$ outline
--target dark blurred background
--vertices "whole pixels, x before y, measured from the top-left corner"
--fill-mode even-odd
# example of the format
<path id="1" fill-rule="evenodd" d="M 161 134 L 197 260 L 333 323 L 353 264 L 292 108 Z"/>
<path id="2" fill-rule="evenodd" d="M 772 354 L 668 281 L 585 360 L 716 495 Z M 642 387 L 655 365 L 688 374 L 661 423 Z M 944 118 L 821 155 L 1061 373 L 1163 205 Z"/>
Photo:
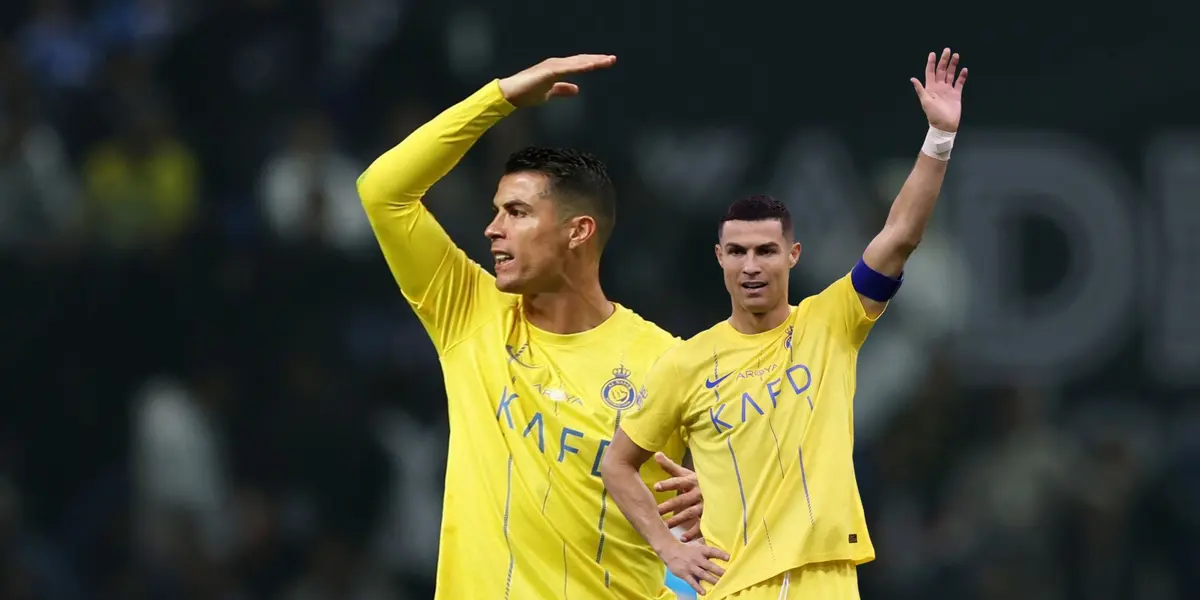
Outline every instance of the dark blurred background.
<path id="1" fill-rule="evenodd" d="M 514 115 L 497 126 L 427 199 L 432 210 L 467 252 L 485 257 L 490 197 L 504 155 L 528 143 L 580 145 L 610 161 L 621 193 L 620 223 L 602 276 L 609 295 L 683 337 L 726 317 L 729 306 L 712 253 L 715 223 L 725 204 L 742 193 L 770 192 L 792 206 L 805 252 L 793 280 L 793 302 L 844 274 L 878 227 L 918 151 L 926 126 L 907 77 L 921 75 L 925 54 L 951 44 L 971 70 L 964 123 L 939 211 L 897 299 L 861 354 L 856 466 L 879 559 L 859 570 L 864 599 L 1184 599 L 1200 594 L 1200 321 L 1200 243 L 1189 238 L 1200 225 L 1200 80 L 1194 23 L 1160 1 L 1095 7 L 1024 3 L 937 7 L 899 3 L 675 2 L 552 3 L 528 0 L 6 0 L 0 11 L 0 599 L 430 599 L 447 435 L 441 377 L 431 344 L 395 288 L 359 204 L 354 179 L 373 158 L 444 107 L 490 81 L 548 56 L 586 51 L 618 54 L 618 68 L 583 79 L 583 97 Z"/>

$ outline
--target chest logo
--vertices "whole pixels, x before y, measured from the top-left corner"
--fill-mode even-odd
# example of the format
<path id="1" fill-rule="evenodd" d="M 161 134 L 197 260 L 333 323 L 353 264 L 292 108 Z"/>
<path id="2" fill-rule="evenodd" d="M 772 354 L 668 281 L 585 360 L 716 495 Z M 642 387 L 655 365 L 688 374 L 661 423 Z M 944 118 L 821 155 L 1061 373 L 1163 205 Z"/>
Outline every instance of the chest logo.
<path id="1" fill-rule="evenodd" d="M 582 399 L 573 395 L 559 387 L 545 386 L 541 384 L 534 384 L 535 389 L 542 395 L 547 398 L 556 403 L 564 403 L 583 406 Z"/>
<path id="2" fill-rule="evenodd" d="M 516 363 L 522 367 L 530 369 L 537 368 L 537 366 L 529 363 L 527 358 L 521 358 L 529 348 L 529 344 L 525 343 L 516 349 L 511 345 L 506 345 L 506 350 L 509 357 L 508 362 L 509 364 Z"/>
<path id="3" fill-rule="evenodd" d="M 706 379 L 705 383 L 706 389 L 712 389 L 716 387 L 732 373 L 727 373 L 727 374 L 718 378 L 714 379 L 710 378 Z"/>
<path id="4" fill-rule="evenodd" d="M 622 365 L 612 371 L 613 377 L 604 384 L 601 391 L 602 400 L 610 407 L 616 410 L 625 410 L 630 408 L 640 401 L 641 396 L 630 379 L 631 372 Z"/>

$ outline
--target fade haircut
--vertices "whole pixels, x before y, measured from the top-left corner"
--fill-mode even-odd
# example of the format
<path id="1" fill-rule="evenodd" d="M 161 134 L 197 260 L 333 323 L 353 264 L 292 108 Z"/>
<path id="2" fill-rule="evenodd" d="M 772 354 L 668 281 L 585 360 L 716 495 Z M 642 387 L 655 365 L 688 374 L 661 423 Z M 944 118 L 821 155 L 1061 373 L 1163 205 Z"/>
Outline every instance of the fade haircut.
<path id="1" fill-rule="evenodd" d="M 789 211 L 785 205 L 769 195 L 758 194 L 739 199 L 732 203 L 718 225 L 718 239 L 722 236 L 724 224 L 729 221 L 753 221 L 778 220 L 781 226 L 784 237 L 791 242 L 794 238 L 793 223 Z"/>
<path id="2" fill-rule="evenodd" d="M 605 164 L 594 155 L 579 150 L 536 147 L 529 147 L 511 154 L 505 165 L 505 175 L 526 172 L 539 173 L 548 178 L 547 192 L 551 194 L 559 207 L 563 220 L 582 215 L 591 216 L 596 222 L 596 237 L 598 248 L 603 249 L 612 233 L 616 219 L 616 192 Z"/>

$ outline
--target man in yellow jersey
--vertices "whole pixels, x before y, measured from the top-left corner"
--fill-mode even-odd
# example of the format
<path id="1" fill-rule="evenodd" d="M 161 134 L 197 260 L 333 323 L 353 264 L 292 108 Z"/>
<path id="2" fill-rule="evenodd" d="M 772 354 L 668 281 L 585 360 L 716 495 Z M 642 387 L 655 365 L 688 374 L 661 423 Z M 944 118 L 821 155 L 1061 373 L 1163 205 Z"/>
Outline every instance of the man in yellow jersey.
<path id="1" fill-rule="evenodd" d="M 402 293 L 425 326 L 439 354 L 447 389 L 450 437 L 437 581 L 437 598 L 448 600 L 530 600 L 568 598 L 668 598 L 664 565 L 611 503 L 599 474 L 600 461 L 623 415 L 642 401 L 642 384 L 654 361 L 679 340 L 606 297 L 599 283 L 599 259 L 615 222 L 615 192 L 604 165 L 594 157 L 577 151 L 533 148 L 517 152 L 508 161 L 493 201 L 496 216 L 484 232 L 492 242 L 495 276 L 470 260 L 451 240 L 420 200 L 429 188 L 450 171 L 488 128 L 517 108 L 577 94 L 578 87 L 562 78 L 613 65 L 614 56 L 583 55 L 550 59 L 510 77 L 494 81 L 412 133 L 407 139 L 377 159 L 359 179 L 359 192 L 386 259 Z M 686 447 L 678 432 L 662 445 L 667 456 L 679 461 Z M 646 483 L 668 477 L 658 464 L 648 464 L 640 473 Z"/>
<path id="2" fill-rule="evenodd" d="M 893 204 L 886 223 L 849 274 L 793 308 L 788 301 L 789 271 L 800 257 L 801 246 L 793 240 L 792 220 L 784 204 L 761 195 L 736 201 L 722 220 L 716 252 L 732 302 L 732 317 L 665 353 L 648 378 L 643 408 L 625 417 L 604 459 L 601 472 L 613 500 L 676 575 L 690 583 L 711 598 L 840 600 L 858 597 L 856 566 L 875 558 L 855 478 L 853 463 L 853 402 L 858 351 L 874 323 L 899 288 L 905 263 L 920 241 L 940 191 L 960 116 L 965 69 L 955 78 L 959 56 L 945 49 L 940 58 L 928 56 L 924 83 L 912 80 L 931 127 L 913 170 Z M 635 470 L 655 451 L 667 447 L 681 426 L 685 428 L 705 501 L 701 527 L 705 545 L 676 542 L 659 519 L 653 496 L 646 491 Z M 716 549 L 727 551 L 733 557 L 721 567 Z"/>

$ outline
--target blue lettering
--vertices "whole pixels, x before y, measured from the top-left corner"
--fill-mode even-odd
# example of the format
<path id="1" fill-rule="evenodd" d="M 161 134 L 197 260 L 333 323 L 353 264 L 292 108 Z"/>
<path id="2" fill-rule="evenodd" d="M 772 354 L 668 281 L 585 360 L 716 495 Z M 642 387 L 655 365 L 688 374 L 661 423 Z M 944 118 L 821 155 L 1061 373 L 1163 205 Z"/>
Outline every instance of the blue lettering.
<path id="1" fill-rule="evenodd" d="M 601 475 L 600 467 L 605 450 L 612 442 L 609 440 L 601 440 L 596 454 L 591 473 L 593 476 L 600 477 Z"/>
<path id="2" fill-rule="evenodd" d="M 510 429 L 514 429 L 514 425 L 511 413 L 509 407 L 512 402 L 518 398 L 518 396 L 515 392 L 510 394 L 507 389 L 506 386 L 502 392 L 501 399 L 496 416 L 498 421 L 502 413 L 506 417 L 507 423 Z"/>
<path id="3" fill-rule="evenodd" d="M 732 429 L 732 425 L 725 422 L 720 419 L 720 414 L 725 407 L 724 403 L 717 407 L 715 414 L 712 408 L 709 409 L 710 417 L 711 420 L 718 433 L 722 433 L 722 425 L 727 430 Z"/>
<path id="4" fill-rule="evenodd" d="M 776 407 L 777 403 L 776 399 L 781 392 L 778 390 L 772 389 L 772 385 L 777 386 L 781 385 L 782 379 L 776 379 L 767 383 L 766 388 L 771 401 L 772 407 Z"/>
<path id="5" fill-rule="evenodd" d="M 810 387 L 812 380 L 812 376 L 808 367 L 802 364 L 798 364 L 787 368 L 786 375 L 793 389 L 795 394 L 799 395 L 805 391 Z M 802 387 L 797 386 L 792 373 L 798 370 L 803 370 L 806 376 L 806 380 Z"/>
<path id="6" fill-rule="evenodd" d="M 763 415 L 764 413 L 762 409 L 757 405 L 748 392 L 744 392 L 742 396 L 742 407 L 741 405 L 742 422 L 745 423 L 747 416 L 746 407 L 748 402 L 757 411 L 759 415 Z"/>
<path id="7" fill-rule="evenodd" d="M 560 452 L 558 458 L 558 462 L 562 462 L 564 459 L 567 452 L 574 454 L 578 453 L 578 448 L 572 447 L 567 444 L 567 438 L 569 435 L 582 438 L 584 434 L 579 431 L 564 427 L 560 441 Z"/>
<path id="8" fill-rule="evenodd" d="M 534 416 L 530 421 L 523 433 L 523 437 L 528 437 L 534 426 L 537 425 L 537 435 L 539 452 L 544 452 L 544 420 L 540 412 L 534 414 Z"/>

